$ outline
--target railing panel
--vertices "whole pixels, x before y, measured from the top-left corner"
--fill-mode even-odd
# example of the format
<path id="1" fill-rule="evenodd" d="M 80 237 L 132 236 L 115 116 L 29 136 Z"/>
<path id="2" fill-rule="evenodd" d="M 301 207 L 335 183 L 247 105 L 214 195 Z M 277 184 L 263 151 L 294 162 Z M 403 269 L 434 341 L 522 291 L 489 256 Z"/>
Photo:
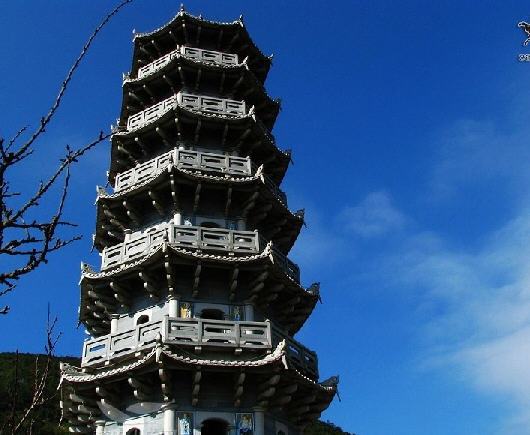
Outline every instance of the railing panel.
<path id="1" fill-rule="evenodd" d="M 123 243 L 104 249 L 102 255 L 102 269 L 112 267 L 124 262 L 133 260 L 147 254 L 153 249 L 165 241 L 175 246 L 209 251 L 230 252 L 236 254 L 255 254 L 260 252 L 267 242 L 265 239 L 260 238 L 256 231 L 241 231 L 218 228 L 206 228 L 194 226 L 168 224 L 164 223 L 150 228 L 145 231 L 129 235 Z M 287 274 L 298 282 L 300 275 L 299 267 L 277 249 L 273 249 L 274 262 L 284 270 Z"/>
<path id="2" fill-rule="evenodd" d="M 271 334 L 270 323 L 266 322 L 266 325 L 260 324 L 256 324 L 256 322 L 239 322 L 239 335 L 240 347 L 270 347 L 272 343 L 271 342 Z"/>
<path id="3" fill-rule="evenodd" d="M 250 158 L 245 158 L 234 156 L 227 156 L 227 164 L 228 168 L 227 172 L 236 174 L 245 175 L 250 175 L 252 171 Z"/>
<path id="4" fill-rule="evenodd" d="M 200 320 L 200 326 L 202 327 L 201 344 L 230 345 L 236 345 L 236 333 L 235 331 L 236 327 L 234 323 L 230 322 L 214 322 L 206 320 Z"/>
<path id="5" fill-rule="evenodd" d="M 198 236 L 197 238 L 198 231 L 198 227 L 184 226 L 172 226 L 171 229 L 169 242 L 177 245 L 185 247 L 198 248 Z"/>
<path id="6" fill-rule="evenodd" d="M 110 336 L 105 336 L 92 340 L 84 342 L 83 357 L 83 362 L 87 364 L 93 363 L 106 360 L 110 347 Z"/>
<path id="7" fill-rule="evenodd" d="M 137 347 L 137 343 L 136 334 L 134 329 L 111 335 L 110 343 L 111 341 L 109 356 L 115 357 L 126 353 L 135 351 Z"/>
<path id="8" fill-rule="evenodd" d="M 161 333 L 161 329 L 163 322 L 162 320 L 152 322 L 143 324 L 137 327 L 137 342 L 139 346 L 144 346 L 153 343 L 155 343 L 158 337 Z"/>
<path id="9" fill-rule="evenodd" d="M 139 69 L 137 74 L 138 78 L 142 78 L 151 74 L 167 65 L 172 59 L 180 55 L 190 59 L 198 61 L 223 65 L 238 65 L 238 55 L 236 54 L 224 53 L 216 51 L 183 46 L 180 46 L 175 50 L 161 57 Z"/>
<path id="10" fill-rule="evenodd" d="M 124 244 L 120 244 L 111 247 L 105 248 L 102 253 L 102 269 L 114 266 L 123 262 L 123 254 Z"/>
<path id="11" fill-rule="evenodd" d="M 182 343 L 180 344 L 190 343 L 194 344 L 198 343 L 199 337 L 199 323 L 197 319 L 182 319 L 168 318 L 167 329 L 165 336 L 166 342 L 171 343 Z"/>
<path id="12" fill-rule="evenodd" d="M 298 370 L 314 379 L 318 379 L 318 363 L 316 353 L 310 350 L 292 338 L 287 336 L 278 329 L 273 327 L 273 344 L 275 345 L 285 338 L 286 342 L 286 349 L 288 358 L 291 364 Z"/>
<path id="13" fill-rule="evenodd" d="M 153 120 L 160 117 L 169 110 L 179 105 L 192 110 L 231 115 L 244 115 L 246 112 L 246 106 L 244 101 L 231 100 L 207 96 L 191 94 L 180 92 L 175 95 L 165 100 L 143 110 L 143 111 L 129 117 L 127 123 L 127 129 L 132 130 L 139 128 Z"/>
<path id="14" fill-rule="evenodd" d="M 274 257 L 274 261 L 280 265 L 289 276 L 299 282 L 300 278 L 300 271 L 299 267 L 295 263 L 290 260 L 282 253 L 278 249 L 274 248 L 273 251 Z"/>
<path id="15" fill-rule="evenodd" d="M 156 158 L 140 164 L 128 170 L 118 174 L 115 181 L 115 191 L 119 191 L 142 182 L 170 165 L 189 170 L 200 170 L 208 172 L 214 172 L 225 173 L 233 175 L 250 175 L 252 172 L 250 158 L 211 153 L 206 153 L 197 151 L 175 149 L 161 155 Z"/>
<path id="16" fill-rule="evenodd" d="M 269 322 L 243 322 L 224 320 L 196 319 L 172 318 L 166 316 L 164 320 L 158 320 L 139 325 L 133 329 L 86 341 L 84 347 L 82 362 L 83 366 L 101 363 L 154 345 L 160 335 L 163 342 L 167 344 L 173 344 L 195 346 L 224 347 L 255 349 L 272 348 L 272 341 L 271 326 Z M 297 362 L 303 361 L 303 357 L 298 357 Z"/>

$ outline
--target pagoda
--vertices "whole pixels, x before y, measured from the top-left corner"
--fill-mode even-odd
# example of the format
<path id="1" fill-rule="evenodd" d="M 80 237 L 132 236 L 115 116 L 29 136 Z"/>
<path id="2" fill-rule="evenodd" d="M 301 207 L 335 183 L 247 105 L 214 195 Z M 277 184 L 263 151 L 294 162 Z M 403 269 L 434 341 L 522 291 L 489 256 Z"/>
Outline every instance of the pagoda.
<path id="1" fill-rule="evenodd" d="M 100 272 L 82 263 L 79 318 L 90 337 L 84 343 L 80 368 L 65 364 L 61 366 L 61 407 L 71 432 L 104 434 L 247 435 L 298 435 L 328 407 L 337 390 L 338 377 L 319 382 L 317 355 L 292 338 L 308 318 L 319 298 L 319 285 L 301 286 L 299 267 L 287 257 L 303 225 L 303 211 L 290 212 L 285 194 L 279 187 L 291 160 L 289 152 L 279 150 L 271 133 L 281 105 L 267 94 L 264 84 L 272 59 L 262 54 L 250 37 L 241 18 L 231 23 L 214 22 L 180 11 L 169 23 L 149 33 L 135 33 L 132 71 L 123 77 L 123 101 L 117 126 L 113 127 L 109 181 L 112 191 L 98 187 L 96 228 L 94 245 L 102 257 Z"/>

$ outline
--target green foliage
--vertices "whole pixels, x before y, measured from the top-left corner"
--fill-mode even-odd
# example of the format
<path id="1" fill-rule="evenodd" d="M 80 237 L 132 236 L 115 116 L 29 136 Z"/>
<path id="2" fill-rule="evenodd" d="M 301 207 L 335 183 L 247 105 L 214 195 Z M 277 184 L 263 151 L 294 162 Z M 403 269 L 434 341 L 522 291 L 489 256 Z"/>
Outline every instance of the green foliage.
<path id="1" fill-rule="evenodd" d="M 304 435 L 355 435 L 355 434 L 343 431 L 342 429 L 329 421 L 325 422 L 319 420 L 307 426 L 304 432 Z"/>
<path id="2" fill-rule="evenodd" d="M 17 353 L 0 353 L 0 435 L 2 426 L 11 416 L 15 401 L 15 416 L 20 417 L 25 409 L 30 405 L 34 389 L 36 368 L 41 374 L 46 362 L 46 355 L 26 354 L 19 353 L 17 358 Z M 55 357 L 52 361 L 46 388 L 46 397 L 51 397 L 48 401 L 37 407 L 31 418 L 20 433 L 29 433 L 29 425 L 33 425 L 32 432 L 47 435 L 51 435 L 68 433 L 67 428 L 59 426 L 60 414 L 60 409 L 59 405 L 60 397 L 57 387 L 59 383 L 59 362 L 63 361 L 73 364 L 79 364 L 79 358 L 63 357 Z"/>

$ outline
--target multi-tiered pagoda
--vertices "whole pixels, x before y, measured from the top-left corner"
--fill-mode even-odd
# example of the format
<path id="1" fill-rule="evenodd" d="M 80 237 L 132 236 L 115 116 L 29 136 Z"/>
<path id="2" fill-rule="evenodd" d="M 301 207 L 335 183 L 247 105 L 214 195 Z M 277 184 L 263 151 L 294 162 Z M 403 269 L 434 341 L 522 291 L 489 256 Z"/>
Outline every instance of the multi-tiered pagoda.
<path id="1" fill-rule="evenodd" d="M 279 101 L 270 98 L 263 85 L 272 61 L 254 45 L 241 20 L 217 24 L 181 11 L 168 24 L 150 33 L 135 34 L 132 70 L 123 80 L 123 102 L 119 121 L 113 132 L 109 181 L 114 191 L 98 188 L 95 246 L 102 254 L 101 271 L 82 265 L 79 319 L 91 337 L 84 342 L 81 368 L 62 365 L 62 410 L 71 432 L 104 434 L 253 435 L 297 435 L 328 406 L 336 392 L 337 378 L 318 383 L 317 355 L 292 338 L 310 315 L 319 297 L 319 285 L 301 286 L 299 267 L 287 258 L 303 224 L 303 212 L 290 212 L 285 194 L 278 188 L 290 162 L 290 153 L 279 150 L 271 133 L 279 108 Z"/>

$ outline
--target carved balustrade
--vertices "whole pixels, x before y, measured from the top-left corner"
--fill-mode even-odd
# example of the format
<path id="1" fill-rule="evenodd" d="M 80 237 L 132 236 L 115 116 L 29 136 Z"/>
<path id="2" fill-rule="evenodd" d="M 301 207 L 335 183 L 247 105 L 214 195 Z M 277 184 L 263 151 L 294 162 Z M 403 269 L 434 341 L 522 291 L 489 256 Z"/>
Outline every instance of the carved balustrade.
<path id="1" fill-rule="evenodd" d="M 191 150 L 175 149 L 121 173 L 116 176 L 114 189 L 117 193 L 122 190 L 133 186 L 142 182 L 171 165 L 180 168 L 190 170 L 198 170 L 206 172 L 214 172 L 238 176 L 250 175 L 257 170 L 256 166 L 251 164 L 249 157 L 241 157 L 222 154 L 208 153 Z M 283 204 L 287 205 L 287 196 L 269 176 L 263 174 L 263 179 L 265 184 L 269 189 Z"/>
<path id="2" fill-rule="evenodd" d="M 272 331 L 272 341 L 274 345 L 285 339 L 286 341 L 286 349 L 288 360 L 297 370 L 313 379 L 318 379 L 319 376 L 318 371 L 318 361 L 317 354 L 282 332 L 273 326 Z"/>
<path id="3" fill-rule="evenodd" d="M 168 224 L 164 223 L 150 228 L 145 231 L 130 234 L 123 243 L 104 249 L 102 255 L 102 269 L 106 269 L 135 259 L 146 255 L 165 241 L 174 246 L 211 251 L 250 254 L 260 253 L 260 240 L 257 232 L 251 231 L 240 231 L 217 228 L 207 228 L 195 226 Z"/>
<path id="4" fill-rule="evenodd" d="M 222 348 L 234 348 L 234 350 L 255 349 L 270 349 L 272 345 L 271 327 L 270 322 L 237 321 L 214 320 L 195 318 L 176 318 L 165 316 L 164 318 L 139 325 L 132 329 L 85 341 L 83 351 L 82 366 L 98 365 L 153 346 L 159 338 L 163 344 L 172 344 L 183 346 Z"/>
<path id="5" fill-rule="evenodd" d="M 244 254 L 257 254 L 264 249 L 268 241 L 259 235 L 257 231 L 242 231 L 219 228 L 208 228 L 184 225 L 176 225 L 172 223 L 163 223 L 149 228 L 145 231 L 128 234 L 124 242 L 104 249 L 102 253 L 102 270 L 110 268 L 142 257 L 149 254 L 164 242 L 178 247 L 223 253 Z M 299 267 L 274 247 L 272 253 L 273 261 L 283 269 L 285 273 L 297 282 L 301 279 Z"/>
<path id="6" fill-rule="evenodd" d="M 234 54 L 196 48 L 184 46 L 180 46 L 175 50 L 161 57 L 139 69 L 137 76 L 139 79 L 149 75 L 162 68 L 172 61 L 176 57 L 182 56 L 197 61 L 227 66 L 238 65 L 238 55 Z"/>
<path id="7" fill-rule="evenodd" d="M 136 114 L 129 117 L 127 123 L 127 130 L 131 131 L 142 127 L 153 120 L 162 116 L 167 112 L 175 107 L 180 106 L 191 110 L 209 113 L 212 113 L 229 116 L 242 116 L 246 114 L 246 106 L 244 101 L 240 101 L 201 95 L 180 92 Z"/>
<path id="8" fill-rule="evenodd" d="M 124 172 L 117 174 L 115 182 L 115 191 L 119 191 L 125 189 L 148 179 L 165 168 L 171 165 L 180 168 L 190 170 L 199 170 L 207 172 L 215 172 L 233 175 L 251 175 L 251 163 L 249 158 L 220 154 L 208 153 L 190 150 L 175 149 Z M 270 183 L 274 184 L 270 179 Z"/>

